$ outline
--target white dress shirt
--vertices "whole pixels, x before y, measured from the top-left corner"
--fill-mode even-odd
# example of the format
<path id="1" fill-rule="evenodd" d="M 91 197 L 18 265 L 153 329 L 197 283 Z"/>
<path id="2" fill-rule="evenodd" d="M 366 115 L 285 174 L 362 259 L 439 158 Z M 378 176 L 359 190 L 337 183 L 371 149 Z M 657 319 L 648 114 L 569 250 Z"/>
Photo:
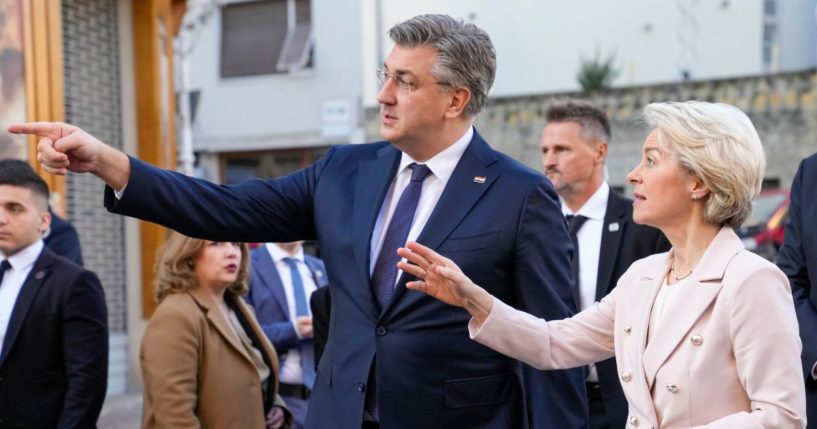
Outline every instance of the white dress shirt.
<path id="1" fill-rule="evenodd" d="M 588 218 L 577 232 L 579 266 L 578 280 L 579 288 L 580 305 L 579 312 L 595 304 L 602 233 L 610 189 L 606 182 L 602 182 L 600 186 L 578 211 L 574 213 L 569 209 L 562 199 L 561 203 L 563 215 L 581 215 Z M 594 364 L 589 364 L 586 382 L 598 382 L 598 373 Z"/>
<path id="2" fill-rule="evenodd" d="M 6 271 L 0 286 L 0 351 L 2 349 L 10 320 L 12 314 L 18 297 L 25 281 L 32 269 L 34 264 L 42 252 L 44 245 L 43 240 L 39 240 L 9 257 L 0 251 L 0 261 L 6 259 L 12 266 Z"/>
<path id="3" fill-rule="evenodd" d="M 303 248 L 295 255 L 289 254 L 273 243 L 266 243 L 265 245 L 279 274 L 286 297 L 290 320 L 298 337 L 296 318 L 296 306 L 293 289 L 291 271 L 289 265 L 284 259 L 289 258 L 296 260 L 302 280 L 307 302 L 317 287 L 312 274 L 305 262 Z M 303 384 L 303 370 L 301 364 L 301 356 L 299 348 L 290 348 L 282 360 L 279 375 L 279 381 L 290 384 Z M 307 304 L 307 310 L 311 312 Z"/>
<path id="4" fill-rule="evenodd" d="M 562 210 L 564 215 L 580 215 L 588 217 L 577 233 L 579 252 L 579 286 L 580 306 L 579 310 L 583 310 L 593 305 L 596 301 L 596 297 L 601 241 L 605 215 L 610 191 L 610 187 L 605 181 L 600 186 L 582 207 L 574 214 L 562 200 Z"/>
<path id="5" fill-rule="evenodd" d="M 457 164 L 470 143 L 474 134 L 473 127 L 469 127 L 466 133 L 453 144 L 424 163 L 432 171 L 423 183 L 420 200 L 416 209 L 407 241 L 412 241 L 417 239 L 428 220 Z M 387 226 L 392 218 L 397 204 L 411 177 L 411 170 L 408 166 L 416 161 L 403 152 L 397 173 L 387 194 L 377 218 L 370 243 L 370 274 L 372 273 L 382 246 Z M 397 272 L 395 284 L 398 282 L 403 270 Z"/>

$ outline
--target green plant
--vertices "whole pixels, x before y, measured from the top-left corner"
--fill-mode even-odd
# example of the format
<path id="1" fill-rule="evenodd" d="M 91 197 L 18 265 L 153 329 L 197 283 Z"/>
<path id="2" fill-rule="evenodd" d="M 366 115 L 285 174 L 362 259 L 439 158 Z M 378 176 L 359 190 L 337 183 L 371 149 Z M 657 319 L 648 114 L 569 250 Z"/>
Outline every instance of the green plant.
<path id="1" fill-rule="evenodd" d="M 614 65 L 616 55 L 612 54 L 603 60 L 598 50 L 593 58 L 589 60 L 580 57 L 580 67 L 577 75 L 577 79 L 584 92 L 592 92 L 607 89 L 611 86 L 612 81 L 620 74 Z"/>

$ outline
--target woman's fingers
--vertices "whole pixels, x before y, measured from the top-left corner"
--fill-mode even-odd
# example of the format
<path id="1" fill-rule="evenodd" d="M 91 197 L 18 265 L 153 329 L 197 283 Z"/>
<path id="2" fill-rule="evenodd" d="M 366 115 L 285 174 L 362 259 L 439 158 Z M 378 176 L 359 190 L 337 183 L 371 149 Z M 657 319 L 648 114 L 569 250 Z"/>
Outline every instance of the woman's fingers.
<path id="1" fill-rule="evenodd" d="M 397 268 L 401 270 L 422 279 L 427 275 L 427 270 L 417 265 L 404 262 L 398 262 Z"/>
<path id="2" fill-rule="evenodd" d="M 413 242 L 408 242 L 406 247 L 412 252 L 418 255 L 424 259 L 428 263 L 425 265 L 434 264 L 447 266 L 450 261 L 433 250 L 421 244 L 411 241 Z"/>
<path id="3" fill-rule="evenodd" d="M 428 294 L 427 285 L 424 281 L 411 281 L 406 284 L 407 289 L 421 292 L 425 294 Z"/>
<path id="4" fill-rule="evenodd" d="M 420 254 L 412 251 L 404 247 L 402 247 L 397 250 L 398 255 L 405 259 L 409 262 L 415 266 L 426 267 L 430 265 L 430 262 Z M 403 268 L 398 264 L 398 268 L 408 271 Z"/>

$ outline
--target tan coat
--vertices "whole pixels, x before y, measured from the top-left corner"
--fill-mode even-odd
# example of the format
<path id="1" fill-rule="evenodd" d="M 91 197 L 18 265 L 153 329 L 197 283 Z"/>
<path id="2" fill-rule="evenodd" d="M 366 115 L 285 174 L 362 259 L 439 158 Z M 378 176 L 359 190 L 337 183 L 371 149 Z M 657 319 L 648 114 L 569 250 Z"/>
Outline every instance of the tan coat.
<path id="1" fill-rule="evenodd" d="M 148 324 L 141 343 L 140 359 L 144 383 L 143 428 L 260 428 L 266 426 L 258 371 L 225 316 L 209 293 L 200 287 L 186 292 L 168 295 L 160 304 Z M 263 345 L 263 351 L 272 363 L 271 377 L 277 377 L 278 369 L 277 356 L 251 311 L 241 299 L 236 299 L 238 307 Z M 282 404 L 276 394 L 276 405 Z"/>
<path id="2" fill-rule="evenodd" d="M 651 309 L 669 267 L 671 253 L 655 255 L 636 262 L 621 278 L 617 287 L 598 304 L 569 319 L 549 323 L 517 311 L 495 300 L 490 315 L 480 328 L 472 320 L 471 333 L 477 341 L 540 368 L 565 368 L 583 365 L 616 355 L 621 384 L 629 404 L 628 427 L 649 428 L 805 428 L 805 395 L 799 360 L 801 346 L 789 284 L 784 274 L 771 263 L 745 250 L 740 240 L 731 229 L 725 228 L 719 232 L 670 308 L 666 309 L 663 322 L 648 344 L 647 338 Z"/>

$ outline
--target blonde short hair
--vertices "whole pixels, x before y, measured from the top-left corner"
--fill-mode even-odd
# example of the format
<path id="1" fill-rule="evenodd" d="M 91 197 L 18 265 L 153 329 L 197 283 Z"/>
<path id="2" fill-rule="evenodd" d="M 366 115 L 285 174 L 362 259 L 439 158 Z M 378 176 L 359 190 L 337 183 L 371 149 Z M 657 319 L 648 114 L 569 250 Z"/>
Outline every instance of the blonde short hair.
<path id="1" fill-rule="evenodd" d="M 739 227 L 751 213 L 752 201 L 760 191 L 766 165 L 765 154 L 758 133 L 747 115 L 736 107 L 727 104 L 689 101 L 679 102 L 652 103 L 644 109 L 644 117 L 648 125 L 658 130 L 659 143 L 677 158 L 682 169 L 700 179 L 711 192 L 705 197 L 704 222 L 720 226 Z"/>
<path id="2" fill-rule="evenodd" d="M 158 253 L 155 268 L 156 276 L 154 281 L 156 301 L 160 302 L 169 294 L 183 292 L 198 287 L 200 284 L 195 272 L 195 260 L 208 241 L 189 237 L 173 231 Z M 248 250 L 246 244 L 241 243 L 240 247 L 242 256 L 236 281 L 228 287 L 227 291 L 241 297 L 247 293 L 249 273 L 248 266 Z"/>

